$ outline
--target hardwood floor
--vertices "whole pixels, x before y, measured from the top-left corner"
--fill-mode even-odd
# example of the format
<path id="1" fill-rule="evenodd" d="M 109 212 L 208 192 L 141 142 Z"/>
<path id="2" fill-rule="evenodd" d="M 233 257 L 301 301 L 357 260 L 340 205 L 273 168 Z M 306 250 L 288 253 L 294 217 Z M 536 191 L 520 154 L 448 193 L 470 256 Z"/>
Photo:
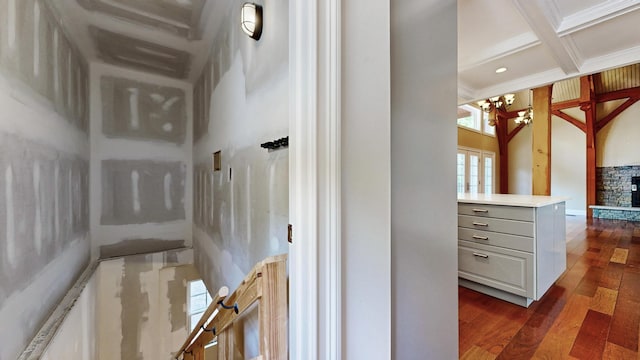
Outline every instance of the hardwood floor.
<path id="1" fill-rule="evenodd" d="M 526 309 L 459 286 L 459 353 L 461 359 L 617 359 L 639 359 L 638 346 L 640 335 L 640 223 L 596 219 L 588 223 L 584 217 L 567 216 L 567 270 L 542 298 Z"/>

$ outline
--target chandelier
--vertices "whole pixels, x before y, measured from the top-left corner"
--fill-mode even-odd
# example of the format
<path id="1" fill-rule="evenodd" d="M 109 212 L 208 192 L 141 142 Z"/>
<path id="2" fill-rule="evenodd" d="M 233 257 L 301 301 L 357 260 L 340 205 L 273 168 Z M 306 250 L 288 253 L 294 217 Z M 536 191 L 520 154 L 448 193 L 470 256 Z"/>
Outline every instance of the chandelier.
<path id="1" fill-rule="evenodd" d="M 515 94 L 504 94 L 506 95 L 492 97 L 488 99 L 477 102 L 478 106 L 485 112 L 489 113 L 495 109 L 500 109 L 504 106 L 506 107 L 510 106 L 514 103 L 515 99 Z"/>
<path id="2" fill-rule="evenodd" d="M 533 110 L 531 104 L 531 96 L 529 91 L 529 104 L 527 109 L 522 111 L 518 111 L 518 117 L 514 120 L 516 124 L 519 124 L 524 123 L 525 125 L 529 125 L 533 120 Z"/>
<path id="3" fill-rule="evenodd" d="M 516 124 L 518 124 L 525 123 L 523 124 L 528 125 L 532 122 L 533 118 L 533 110 L 530 104 L 527 109 L 522 111 L 518 111 L 518 117 L 514 120 Z"/>

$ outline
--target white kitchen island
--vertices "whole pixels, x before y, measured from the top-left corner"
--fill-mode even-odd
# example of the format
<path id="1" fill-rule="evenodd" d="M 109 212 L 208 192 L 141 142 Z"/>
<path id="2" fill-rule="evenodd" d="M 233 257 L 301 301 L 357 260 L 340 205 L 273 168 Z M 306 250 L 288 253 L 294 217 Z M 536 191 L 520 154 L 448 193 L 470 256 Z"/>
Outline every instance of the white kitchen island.
<path id="1" fill-rule="evenodd" d="M 533 301 L 539 300 L 566 269 L 565 197 L 499 194 L 465 194 L 458 194 L 458 272 L 460 285 L 528 308 Z"/>

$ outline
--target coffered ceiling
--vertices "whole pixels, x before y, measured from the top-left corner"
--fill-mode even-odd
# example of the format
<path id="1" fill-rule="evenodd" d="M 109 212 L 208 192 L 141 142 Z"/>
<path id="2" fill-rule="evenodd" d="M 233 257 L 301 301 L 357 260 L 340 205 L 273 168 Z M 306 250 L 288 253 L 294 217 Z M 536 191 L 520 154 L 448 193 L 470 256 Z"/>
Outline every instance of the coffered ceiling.
<path id="1" fill-rule="evenodd" d="M 640 23 L 640 0 L 458 0 L 458 91 L 460 103 L 539 86 L 561 80 L 616 67 L 640 62 L 640 36 L 637 30 Z M 498 74 L 494 70 L 505 66 L 508 70 Z"/>

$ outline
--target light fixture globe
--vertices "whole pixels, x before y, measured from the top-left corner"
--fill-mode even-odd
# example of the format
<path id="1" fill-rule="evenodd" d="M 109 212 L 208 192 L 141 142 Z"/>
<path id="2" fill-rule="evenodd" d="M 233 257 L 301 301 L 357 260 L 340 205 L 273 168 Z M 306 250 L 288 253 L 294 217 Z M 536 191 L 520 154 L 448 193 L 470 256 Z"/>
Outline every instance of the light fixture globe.
<path id="1" fill-rule="evenodd" d="M 509 94 L 505 94 L 504 96 L 505 102 L 507 106 L 510 106 L 514 103 L 515 99 L 515 94 L 511 93 Z"/>
<path id="2" fill-rule="evenodd" d="M 489 113 L 495 109 L 500 109 L 504 110 L 513 104 L 515 100 L 515 94 L 510 94 L 503 95 L 491 97 L 485 100 L 478 101 L 477 104 L 484 112 Z"/>
<path id="3" fill-rule="evenodd" d="M 244 33 L 250 37 L 255 40 L 259 40 L 261 36 L 262 30 L 262 23 L 263 13 L 262 6 L 252 3 L 247 2 L 242 5 L 241 12 L 241 27 Z"/>

